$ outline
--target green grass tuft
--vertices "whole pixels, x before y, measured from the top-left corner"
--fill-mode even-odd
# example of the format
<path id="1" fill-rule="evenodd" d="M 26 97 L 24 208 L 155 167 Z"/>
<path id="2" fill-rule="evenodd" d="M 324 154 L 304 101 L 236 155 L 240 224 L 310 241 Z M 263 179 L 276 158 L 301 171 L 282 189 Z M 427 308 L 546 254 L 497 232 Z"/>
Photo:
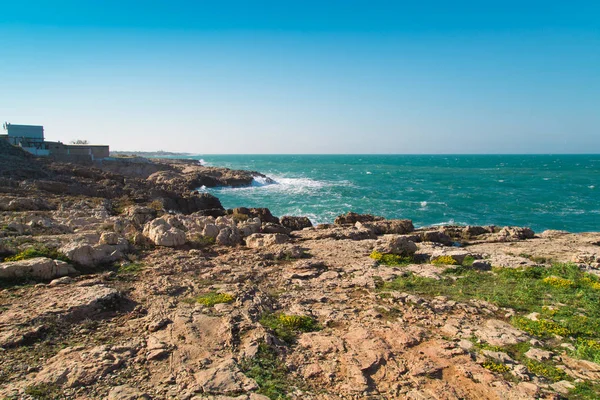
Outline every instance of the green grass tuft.
<path id="1" fill-rule="evenodd" d="M 370 254 L 370 258 L 371 258 L 377 261 L 381 264 L 389 266 L 404 266 L 415 263 L 414 257 L 406 256 L 402 256 L 394 254 L 386 254 L 374 251 Z"/>
<path id="2" fill-rule="evenodd" d="M 257 393 L 268 397 L 273 400 L 283 400 L 289 398 L 288 394 L 291 390 L 291 384 L 288 371 L 284 363 L 273 350 L 263 343 L 260 343 L 257 354 L 252 358 L 244 359 L 240 364 L 241 371 L 248 377 L 255 380 L 259 387 Z"/>
<path id="3" fill-rule="evenodd" d="M 213 291 L 208 293 L 197 296 L 192 298 L 184 299 L 183 301 L 190 304 L 198 303 L 206 306 L 211 307 L 217 304 L 228 303 L 234 302 L 235 298 L 233 295 L 225 293 L 221 293 Z"/>
<path id="4" fill-rule="evenodd" d="M 446 255 L 444 256 L 440 256 L 432 260 L 431 259 L 431 264 L 438 265 L 457 265 L 458 263 L 453 257 Z"/>
<path id="5" fill-rule="evenodd" d="M 262 316 L 259 322 L 264 326 L 272 330 L 275 334 L 278 337 L 287 343 L 290 344 L 294 343 L 297 335 L 302 332 L 309 332 L 321 330 L 321 326 L 315 320 L 308 316 L 290 315 L 282 313 L 277 314 L 266 314 Z"/>
<path id="6" fill-rule="evenodd" d="M 63 254 L 59 252 L 55 249 L 50 249 L 46 247 L 42 246 L 37 246 L 24 250 L 13 256 L 6 257 L 3 262 L 18 261 L 40 257 L 45 257 L 62 261 L 69 262 L 71 261 Z"/>

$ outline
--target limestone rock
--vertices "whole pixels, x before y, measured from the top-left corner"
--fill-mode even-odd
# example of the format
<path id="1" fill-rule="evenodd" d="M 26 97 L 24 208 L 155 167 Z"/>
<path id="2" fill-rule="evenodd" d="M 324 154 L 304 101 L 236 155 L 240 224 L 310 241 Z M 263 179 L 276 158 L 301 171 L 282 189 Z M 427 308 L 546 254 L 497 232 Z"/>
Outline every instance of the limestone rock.
<path id="1" fill-rule="evenodd" d="M 208 237 L 210 237 L 216 239 L 220 231 L 217 225 L 213 224 L 209 224 L 205 225 L 202 231 L 202 235 Z"/>
<path id="2" fill-rule="evenodd" d="M 450 236 L 443 232 L 438 230 L 433 231 L 429 231 L 421 232 L 420 231 L 419 236 L 422 242 L 428 242 L 439 243 L 448 246 L 452 245 L 453 242 Z"/>
<path id="3" fill-rule="evenodd" d="M 173 226 L 163 218 L 158 218 L 146 224 L 143 231 L 144 235 L 150 239 L 155 245 L 169 247 L 173 247 L 183 245 L 187 239 L 184 231 Z"/>
<path id="4" fill-rule="evenodd" d="M 221 229 L 219 233 L 216 238 L 216 243 L 220 245 L 231 246 L 235 246 L 241 242 L 241 237 L 239 232 L 236 227 L 226 227 Z"/>
<path id="5" fill-rule="evenodd" d="M 496 234 L 497 240 L 502 241 L 515 241 L 529 239 L 534 238 L 535 232 L 529 228 L 523 227 L 504 227 Z"/>
<path id="6" fill-rule="evenodd" d="M 77 270 L 69 264 L 65 262 L 44 257 L 35 258 L 11 262 L 0 263 L 0 279 L 9 279 L 29 277 L 47 280 L 72 274 L 77 274 Z"/>
<path id="7" fill-rule="evenodd" d="M 156 217 L 156 211 L 149 207 L 136 206 L 132 206 L 125 210 L 125 215 L 132 221 L 140 226 L 142 226 Z"/>
<path id="8" fill-rule="evenodd" d="M 277 233 L 275 234 L 267 234 L 257 233 L 249 236 L 245 239 L 247 247 L 254 248 L 258 248 L 275 245 L 281 244 L 285 243 L 289 241 L 289 236 L 282 234 Z"/>
<path id="9" fill-rule="evenodd" d="M 261 229 L 262 234 L 263 233 L 276 233 L 288 235 L 291 231 L 290 229 L 278 224 L 270 223 L 264 223 Z"/>
<path id="10" fill-rule="evenodd" d="M 117 244 L 92 244 L 86 240 L 71 242 L 58 249 L 71 260 L 76 263 L 85 266 L 93 266 L 116 261 L 124 257 L 124 253 L 128 247 L 128 243 L 126 239 L 108 234 L 110 241 Z"/>
<path id="11" fill-rule="evenodd" d="M 394 254 L 406 256 L 412 256 L 417 250 L 417 245 L 403 236 L 389 235 L 390 236 L 385 236 L 377 241 L 374 250 L 381 253 L 390 254 Z"/>
<path id="12" fill-rule="evenodd" d="M 525 356 L 531 359 L 542 362 L 547 361 L 552 359 L 553 353 L 549 351 L 544 350 L 531 347 L 525 354 Z"/>
<path id="13" fill-rule="evenodd" d="M 380 221 L 384 219 L 383 217 L 376 216 L 369 214 L 359 214 L 352 212 L 347 213 L 339 216 L 334 219 L 334 224 L 339 225 L 353 225 L 359 222 L 365 222 Z"/>
<path id="14" fill-rule="evenodd" d="M 282 216 L 280 220 L 281 225 L 291 230 L 292 231 L 301 230 L 305 228 L 313 226 L 312 222 L 306 217 L 286 216 Z"/>
<path id="15" fill-rule="evenodd" d="M 508 323 L 500 320 L 490 319 L 485 322 L 480 328 L 474 331 L 474 334 L 481 340 L 493 346 L 498 346 L 502 347 L 527 341 L 531 338 L 524 332 L 515 328 Z"/>
<path id="16" fill-rule="evenodd" d="M 407 219 L 402 220 L 383 220 L 379 221 L 363 222 L 359 221 L 354 225 L 358 228 L 368 229 L 372 231 L 377 235 L 388 234 L 406 234 L 414 231 L 414 227 L 412 221 Z"/>
<path id="17" fill-rule="evenodd" d="M 231 357 L 222 361 L 219 365 L 200 371 L 193 375 L 197 383 L 204 392 L 218 394 L 232 394 L 240 392 L 244 392 L 259 389 L 255 381 L 245 376 L 240 370 L 237 364 Z"/>
<path id="18" fill-rule="evenodd" d="M 107 397 L 106 400 L 150 400 L 151 398 L 148 394 L 141 391 L 130 386 L 126 385 L 120 385 L 112 388 Z"/>
<path id="19" fill-rule="evenodd" d="M 65 348 L 60 351 L 53 357 L 49 359 L 43 368 L 36 376 L 34 381 L 38 384 L 51 384 L 62 385 L 66 387 L 73 387 L 90 385 L 106 375 L 122 366 L 126 359 L 129 358 L 136 353 L 136 349 L 131 347 L 103 346 L 98 346 L 91 349 L 86 349 L 81 346 Z"/>
<path id="20" fill-rule="evenodd" d="M 433 261 L 441 257 L 450 257 L 458 264 L 462 264 L 464 260 L 468 256 L 470 256 L 470 252 L 464 250 L 444 249 L 439 249 L 441 250 L 436 250 L 432 252 L 431 259 Z"/>

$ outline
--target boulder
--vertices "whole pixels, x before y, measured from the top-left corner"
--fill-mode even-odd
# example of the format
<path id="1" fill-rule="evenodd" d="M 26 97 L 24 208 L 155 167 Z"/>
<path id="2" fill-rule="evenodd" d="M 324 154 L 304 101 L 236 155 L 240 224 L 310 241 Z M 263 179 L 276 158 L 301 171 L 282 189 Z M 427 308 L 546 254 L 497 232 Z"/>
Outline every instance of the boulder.
<path id="1" fill-rule="evenodd" d="M 145 225 L 143 231 L 144 235 L 150 239 L 155 245 L 169 247 L 173 247 L 183 245 L 187 239 L 184 231 L 173 226 L 163 218 L 157 218 Z"/>
<path id="2" fill-rule="evenodd" d="M 241 242 L 241 237 L 239 231 L 236 227 L 226 227 L 221 229 L 219 233 L 216 238 L 216 243 L 220 245 L 231 246 L 235 246 Z"/>
<path id="3" fill-rule="evenodd" d="M 232 358 L 224 359 L 219 365 L 202 370 L 194 374 L 195 379 L 202 391 L 206 393 L 223 394 L 235 394 L 259 389 L 257 383 L 253 380 L 245 376 L 240 370 L 237 364 Z"/>
<path id="4" fill-rule="evenodd" d="M 129 246 L 127 240 L 117 235 L 113 236 L 108 233 L 104 233 L 109 235 L 104 239 L 114 244 L 109 244 L 103 243 L 100 239 L 98 244 L 92 244 L 87 240 L 70 242 L 59 249 L 59 251 L 66 255 L 69 259 L 78 264 L 85 266 L 93 266 L 113 262 L 123 258 L 125 252 Z"/>
<path id="5" fill-rule="evenodd" d="M 9 201 L 6 207 L 6 211 L 27 211 L 48 210 L 52 208 L 49 205 L 45 200 L 38 198 L 30 198 L 16 198 Z"/>
<path id="6" fill-rule="evenodd" d="M 402 236 L 391 236 L 385 236 L 377 241 L 374 250 L 381 253 L 388 254 L 395 254 L 405 256 L 410 256 L 414 255 L 417 250 L 417 245 L 413 242 Z"/>
<path id="7" fill-rule="evenodd" d="M 458 265 L 462 264 L 466 257 L 471 255 L 471 253 L 467 251 L 462 250 L 444 249 L 434 250 L 431 255 L 431 262 L 441 257 L 451 257 Z"/>
<path id="8" fill-rule="evenodd" d="M 266 223 L 262 226 L 261 231 L 263 233 L 278 233 L 288 235 L 291 231 L 290 229 L 278 224 L 270 223 Z"/>
<path id="9" fill-rule="evenodd" d="M 289 241 L 289 236 L 282 234 L 277 233 L 275 234 L 265 234 L 257 233 L 249 236 L 245 239 L 247 247 L 254 248 L 258 248 L 280 244 L 285 243 Z"/>
<path id="10" fill-rule="evenodd" d="M 414 227 L 412 221 L 407 219 L 402 220 L 387 220 L 367 222 L 358 222 L 354 225 L 358 228 L 363 228 L 371 230 L 377 235 L 386 234 L 405 234 L 414 231 Z"/>
<path id="11" fill-rule="evenodd" d="M 292 231 L 301 230 L 308 227 L 312 227 L 313 225 L 309 218 L 305 217 L 287 216 L 283 216 L 280 220 L 281 225 L 287 228 Z"/>
<path id="12" fill-rule="evenodd" d="M 261 230 L 261 226 L 262 226 L 261 222 L 259 218 L 253 218 L 237 225 L 238 230 L 239 230 L 242 237 L 246 237 L 252 234 L 257 233 Z"/>
<path id="13" fill-rule="evenodd" d="M 72 274 L 76 274 L 78 271 L 69 264 L 65 262 L 44 257 L 40 257 L 19 261 L 0 263 L 0 279 L 11 279 L 29 277 L 47 280 Z"/>
<path id="14" fill-rule="evenodd" d="M 206 224 L 202 231 L 202 235 L 206 237 L 210 237 L 216 239 L 219 234 L 220 231 L 217 225 L 213 224 Z"/>
<path id="15" fill-rule="evenodd" d="M 119 235 L 113 232 L 105 232 L 101 234 L 99 243 L 102 244 L 112 245 L 116 245 L 119 243 L 119 239 L 120 239 Z"/>
<path id="16" fill-rule="evenodd" d="M 135 206 L 127 208 L 125 213 L 128 218 L 135 223 L 140 226 L 142 226 L 156 217 L 156 210 L 149 207 Z"/>
<path id="17" fill-rule="evenodd" d="M 382 217 L 376 216 L 369 214 L 359 214 L 352 212 L 347 213 L 339 216 L 334 219 L 334 224 L 339 225 L 353 225 L 359 222 L 367 222 L 380 221 L 385 219 Z"/>
<path id="18" fill-rule="evenodd" d="M 419 232 L 419 236 L 422 242 L 428 242 L 439 243 L 448 246 L 452 245 L 453 241 L 452 241 L 451 237 L 441 231 L 435 230 L 436 231 L 431 231 Z"/>
<path id="19" fill-rule="evenodd" d="M 273 216 L 268 208 L 249 208 L 242 207 L 231 210 L 231 214 L 235 216 L 239 219 L 241 215 L 245 216 L 247 218 L 259 218 L 262 222 L 269 223 L 279 224 L 279 218 Z"/>
<path id="20" fill-rule="evenodd" d="M 529 228 L 523 227 L 504 227 L 496 234 L 498 240 L 503 241 L 510 241 L 530 239 L 535 237 L 535 232 Z"/>

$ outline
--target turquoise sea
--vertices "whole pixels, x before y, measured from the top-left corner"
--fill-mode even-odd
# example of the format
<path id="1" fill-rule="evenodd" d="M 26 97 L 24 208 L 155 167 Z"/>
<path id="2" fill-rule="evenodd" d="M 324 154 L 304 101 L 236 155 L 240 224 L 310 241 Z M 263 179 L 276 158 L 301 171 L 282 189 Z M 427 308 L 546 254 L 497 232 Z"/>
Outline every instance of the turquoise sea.
<path id="1" fill-rule="evenodd" d="M 315 223 L 332 222 L 335 216 L 350 211 L 380 215 L 389 218 L 409 218 L 419 227 L 439 224 L 502 225 L 529 226 L 538 232 L 548 229 L 562 229 L 574 232 L 600 231 L 600 155 L 203 155 L 194 157 L 207 165 L 260 171 L 278 182 L 270 185 L 257 181 L 253 187 L 203 189 L 219 197 L 224 207 L 267 207 L 277 216 L 288 215 L 307 216 Z"/>

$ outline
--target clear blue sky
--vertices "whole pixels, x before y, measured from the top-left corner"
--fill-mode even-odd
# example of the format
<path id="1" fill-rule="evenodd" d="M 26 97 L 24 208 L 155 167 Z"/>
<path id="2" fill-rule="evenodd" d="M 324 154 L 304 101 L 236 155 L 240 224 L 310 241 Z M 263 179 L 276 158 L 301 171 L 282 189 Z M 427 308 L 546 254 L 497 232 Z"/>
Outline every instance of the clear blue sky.
<path id="1" fill-rule="evenodd" d="M 0 119 L 15 123 L 45 125 L 46 138 L 65 141 L 78 138 L 111 145 L 114 150 L 163 150 L 205 153 L 600 153 L 600 1 L 592 1 L 354 1 L 170 1 L 86 0 L 20 1 L 0 0 Z"/>

